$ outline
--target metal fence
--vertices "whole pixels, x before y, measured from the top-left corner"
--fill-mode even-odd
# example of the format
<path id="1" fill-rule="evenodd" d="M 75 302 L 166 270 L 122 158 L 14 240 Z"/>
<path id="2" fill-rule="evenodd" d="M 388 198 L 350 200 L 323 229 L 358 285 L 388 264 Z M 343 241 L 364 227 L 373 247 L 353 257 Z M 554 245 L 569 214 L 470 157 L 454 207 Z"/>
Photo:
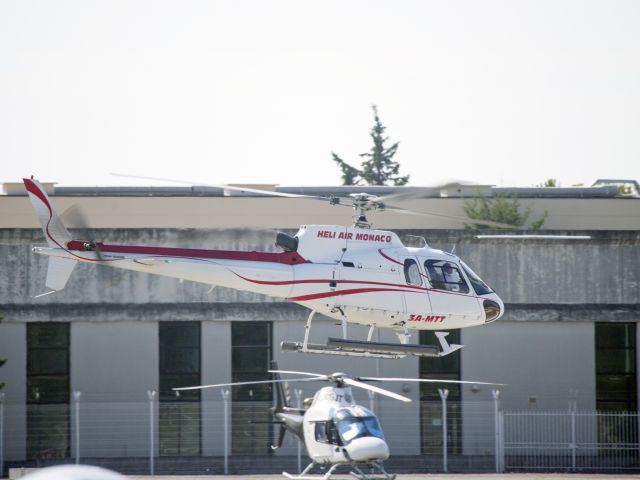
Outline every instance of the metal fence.
<path id="1" fill-rule="evenodd" d="M 636 471 L 640 469 L 640 445 L 638 441 L 639 426 L 637 413 L 597 412 L 500 412 L 500 431 L 499 463 L 502 469 L 530 471 L 535 470 L 562 471 Z"/>
<path id="2" fill-rule="evenodd" d="M 287 435 L 283 449 L 272 450 L 278 426 L 270 423 L 270 402 L 231 402 L 228 392 L 216 392 L 201 401 L 159 402 L 154 392 L 149 391 L 136 401 L 126 401 L 121 398 L 106 399 L 75 393 L 71 404 L 16 404 L 0 401 L 0 473 L 11 467 L 34 467 L 73 462 L 101 465 L 128 474 L 278 473 L 283 471 L 298 472 L 309 462 L 306 451 L 292 435 Z M 564 471 L 640 471 L 639 423 L 637 413 L 580 412 L 500 411 L 500 395 L 495 391 L 493 399 L 460 402 L 449 400 L 443 391 L 440 400 L 405 404 L 377 396 L 358 398 L 358 403 L 368 406 L 379 416 L 392 457 L 385 463 L 390 472 L 443 472 Z"/>

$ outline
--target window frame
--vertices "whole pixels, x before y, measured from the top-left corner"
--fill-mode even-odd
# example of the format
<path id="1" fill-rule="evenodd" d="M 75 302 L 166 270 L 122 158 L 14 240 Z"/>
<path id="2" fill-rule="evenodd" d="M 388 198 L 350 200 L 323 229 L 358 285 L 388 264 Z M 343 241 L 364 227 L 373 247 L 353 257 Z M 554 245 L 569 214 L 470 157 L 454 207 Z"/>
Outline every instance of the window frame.
<path id="1" fill-rule="evenodd" d="M 404 258 L 403 267 L 404 278 L 407 285 L 415 286 L 420 287 L 424 285 L 423 275 L 420 269 L 420 263 L 417 259 L 410 257 Z M 418 273 L 418 279 L 420 283 L 414 283 L 410 280 L 409 275 L 409 270 L 413 264 L 415 265 Z"/>
<path id="2" fill-rule="evenodd" d="M 468 295 L 473 291 L 469 284 L 469 281 L 460 265 L 451 260 L 427 258 L 423 263 L 427 278 L 432 289 L 445 292 Z M 460 282 L 455 282 L 447 281 L 443 270 L 444 264 L 448 264 L 457 271 Z M 442 280 L 434 280 L 431 270 L 436 268 L 440 269 L 440 275 L 442 276 Z M 461 289 L 459 290 L 449 289 L 445 287 L 443 288 L 439 285 L 456 285 Z M 443 263 L 443 266 L 434 266 L 433 263 Z"/>

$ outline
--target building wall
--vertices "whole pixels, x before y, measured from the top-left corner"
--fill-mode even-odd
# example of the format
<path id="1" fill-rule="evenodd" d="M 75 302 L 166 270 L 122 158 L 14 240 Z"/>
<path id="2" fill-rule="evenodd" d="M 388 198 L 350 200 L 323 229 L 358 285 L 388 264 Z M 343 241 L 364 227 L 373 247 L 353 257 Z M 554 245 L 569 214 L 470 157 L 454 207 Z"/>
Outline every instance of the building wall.
<path id="1" fill-rule="evenodd" d="M 4 402 L 5 459 L 24 459 L 26 455 L 26 390 L 27 386 L 26 377 L 26 323 L 0 323 L 0 357 L 8 360 L 0 370 L 0 382 L 5 382 L 6 384 L 2 391 L 5 395 Z"/>
<path id="2" fill-rule="evenodd" d="M 74 210 L 81 206 L 84 215 L 92 228 L 107 229 L 122 228 L 189 229 L 242 228 L 249 227 L 261 229 L 284 228 L 295 229 L 304 224 L 346 225 L 351 222 L 351 208 L 310 199 L 250 197 L 231 197 L 103 196 L 65 196 L 55 195 L 50 199 L 60 214 L 66 211 L 65 220 L 72 227 L 84 226 L 78 224 Z M 521 208 L 532 207 L 531 220 L 537 219 L 546 211 L 545 229 L 568 230 L 640 230 L 640 218 L 638 211 L 639 198 L 521 198 Z M 377 211 L 369 215 L 376 228 L 391 229 L 463 229 L 466 217 L 463 210 L 464 200 L 460 198 L 430 198 L 405 200 L 398 198 L 393 204 L 419 212 L 430 212 L 436 215 L 400 215 L 394 212 Z M 0 196 L 0 228 L 36 228 L 38 224 L 27 196 Z M 464 220 L 450 219 L 445 216 L 459 217 Z"/>
<path id="3" fill-rule="evenodd" d="M 32 297 L 45 291 L 46 258 L 31 253 L 30 246 L 44 242 L 39 229 L 0 229 L 0 316 L 0 357 L 10 359 L 0 370 L 0 380 L 6 381 L 7 432 L 11 431 L 5 459 L 24 459 L 26 439 L 26 352 L 25 323 L 33 321 L 71 321 L 71 388 L 82 391 L 81 424 L 88 427 L 100 409 L 107 425 L 126 424 L 128 412 L 118 411 L 114 401 L 132 402 L 137 422 L 145 422 L 148 406 L 145 390 L 158 386 L 158 321 L 195 320 L 202 322 L 202 379 L 205 384 L 230 382 L 231 367 L 230 326 L 232 321 L 263 320 L 274 322 L 274 356 L 281 368 L 326 373 L 341 371 L 357 375 L 418 376 L 417 359 L 379 360 L 282 353 L 279 347 L 280 340 L 302 340 L 307 311 L 301 307 L 264 296 L 108 268 L 79 264 L 65 291 L 39 298 Z M 578 391 L 578 409 L 595 408 L 594 321 L 637 321 L 640 317 L 640 234 L 636 232 L 598 232 L 590 242 L 553 242 L 477 241 L 472 232 L 406 230 L 398 232 L 403 239 L 416 234 L 426 236 L 430 244 L 448 251 L 452 249 L 473 267 L 508 302 L 505 318 L 491 325 L 462 331 L 462 379 L 507 382 L 502 398 L 502 408 L 566 409 L 570 388 Z M 221 230 L 183 230 L 175 229 L 98 229 L 78 232 L 79 236 L 115 243 L 251 250 L 275 250 L 273 231 Z M 376 399 L 373 408 L 379 415 L 393 453 L 419 453 L 419 422 L 418 387 L 391 383 L 386 387 L 415 399 L 412 404 Z M 202 454 L 217 455 L 223 453 L 221 390 L 203 391 Z M 110 446 L 109 452 L 102 451 L 99 438 L 82 429 L 82 455 L 146 455 L 148 438 L 133 433 L 123 440 L 115 433 L 104 432 Z M 325 318 L 315 319 L 311 341 L 324 342 L 328 336 L 340 336 L 341 329 Z M 490 390 L 482 386 L 476 394 L 465 386 L 462 399 L 491 406 Z M 469 419 L 465 428 L 465 445 L 474 445 L 482 425 L 472 427 Z M 349 325 L 350 336 L 366 338 L 366 329 Z M 369 405 L 367 393 L 355 392 L 359 403 Z M 381 332 L 381 341 L 396 341 L 391 332 Z M 305 396 L 315 391 L 311 385 L 304 384 Z M 293 453 L 295 444 L 289 443 L 283 453 Z M 535 396 L 535 408 L 528 400 Z"/>
<path id="4" fill-rule="evenodd" d="M 406 230 L 397 232 L 407 241 L 409 235 L 424 235 L 433 247 L 449 251 L 455 246 L 455 253 L 463 259 L 509 303 L 522 304 L 640 304 L 640 283 L 637 276 L 640 271 L 640 232 L 595 232 L 591 241 L 541 241 L 477 240 L 474 232 Z M 106 267 L 78 264 L 65 290 L 37 299 L 32 298 L 45 291 L 47 257 L 31 253 L 31 245 L 44 243 L 40 230 L 12 230 L 0 230 L 0 269 L 11 274 L 0 278 L 0 304 L 33 305 L 109 303 L 114 304 L 183 303 L 212 302 L 216 303 L 267 302 L 281 302 L 281 300 L 255 294 L 206 285 Z M 105 231 L 91 230 L 77 233 L 84 238 L 93 238 L 116 244 L 175 246 L 255 251 L 274 251 L 275 232 L 248 230 L 158 230 L 148 229 L 132 230 L 117 229 Z"/>
<path id="5" fill-rule="evenodd" d="M 231 382 L 231 325 L 229 321 L 217 321 L 213 319 L 202 323 L 201 349 L 202 355 L 202 381 L 204 385 L 227 383 Z M 202 455 L 222 455 L 224 451 L 224 440 L 223 429 L 224 417 L 221 388 L 202 390 Z"/>
<path id="6" fill-rule="evenodd" d="M 462 341 L 466 345 L 462 352 L 462 376 L 466 379 L 484 379 L 491 377 L 491 381 L 507 384 L 502 389 L 501 407 L 507 410 L 537 409 L 542 410 L 567 410 L 569 398 L 576 398 L 579 410 L 595 410 L 595 349 L 594 324 L 589 322 L 559 322 L 539 323 L 517 322 L 498 322 L 479 328 L 470 328 L 462 331 Z M 463 400 L 491 399 L 490 387 L 480 386 L 478 393 L 471 392 L 471 387 L 463 388 Z"/>
<path id="7" fill-rule="evenodd" d="M 71 330 L 71 390 L 81 392 L 80 405 L 80 419 L 81 455 L 91 457 L 111 457 L 144 456 L 149 452 L 149 436 L 142 426 L 148 425 L 148 411 L 147 390 L 158 390 L 158 322 L 106 322 L 97 320 L 73 323 Z M 100 423 L 104 426 L 99 436 L 95 435 L 95 426 Z M 72 417 L 72 431 L 75 431 L 75 413 Z M 72 448 L 75 452 L 75 436 L 72 435 Z"/>
<path id="8" fill-rule="evenodd" d="M 495 433 L 495 419 L 492 390 L 500 390 L 499 405 L 502 411 L 569 411 L 569 400 L 575 400 L 577 409 L 583 411 L 595 410 L 595 330 L 593 322 L 538 322 L 534 323 L 505 321 L 478 328 L 470 328 L 462 331 L 462 341 L 466 346 L 462 351 L 461 366 L 463 379 L 504 383 L 504 386 L 465 385 L 462 390 L 462 400 L 466 403 L 462 413 L 463 439 L 463 449 L 466 454 L 487 454 L 486 447 L 494 445 L 487 437 Z M 562 441 L 552 432 L 546 432 L 546 441 Z M 479 422 L 484 414 L 487 421 Z"/>

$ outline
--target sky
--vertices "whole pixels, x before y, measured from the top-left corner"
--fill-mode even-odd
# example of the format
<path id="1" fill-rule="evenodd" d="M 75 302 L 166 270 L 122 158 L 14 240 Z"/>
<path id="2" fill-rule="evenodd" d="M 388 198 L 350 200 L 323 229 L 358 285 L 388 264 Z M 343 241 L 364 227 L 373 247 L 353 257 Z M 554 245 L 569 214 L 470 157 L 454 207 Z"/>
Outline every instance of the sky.
<path id="1" fill-rule="evenodd" d="M 340 185 L 340 171 L 331 160 L 331 151 L 357 167 L 371 146 L 372 104 L 377 105 L 391 142 L 401 142 L 396 159 L 414 187 L 455 179 L 502 186 L 532 186 L 554 177 L 563 186 L 592 183 L 596 178 L 640 178 L 640 2 L 608 0 L 499 1 L 467 0 L 352 0 L 202 0 L 91 0 L 61 1 L 3 0 L 0 4 L 0 182 L 14 182 L 27 175 L 65 185 L 155 185 L 161 183 L 115 177 L 113 172 L 177 179 L 209 184 L 244 183 L 291 185 Z"/>

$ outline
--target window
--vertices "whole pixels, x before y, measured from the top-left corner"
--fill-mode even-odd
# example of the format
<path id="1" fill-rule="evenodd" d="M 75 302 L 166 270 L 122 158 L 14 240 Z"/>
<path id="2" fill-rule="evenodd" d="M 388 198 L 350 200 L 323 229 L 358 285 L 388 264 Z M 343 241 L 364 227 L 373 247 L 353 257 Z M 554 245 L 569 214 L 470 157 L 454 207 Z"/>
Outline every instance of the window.
<path id="1" fill-rule="evenodd" d="M 333 421 L 328 421 L 324 422 L 317 422 L 315 425 L 315 437 L 318 442 L 341 446 L 342 444 L 341 439 L 335 424 Z"/>
<path id="2" fill-rule="evenodd" d="M 27 454 L 29 459 L 62 458 L 70 457 L 70 428 L 69 405 L 70 400 L 69 351 L 69 323 L 27 323 Z"/>
<path id="3" fill-rule="evenodd" d="M 427 260 L 425 263 L 425 269 L 432 286 L 435 289 L 443 290 L 460 293 L 469 293 L 469 287 L 461 274 L 459 268 L 452 262 L 440 260 Z"/>
<path id="4" fill-rule="evenodd" d="M 405 277 L 407 284 L 420 286 L 422 285 L 422 281 L 418 265 L 416 261 L 412 259 L 406 259 L 404 262 L 404 271 Z"/>
<path id="5" fill-rule="evenodd" d="M 636 323 L 596 323 L 595 328 L 596 358 L 596 405 L 598 410 L 619 411 L 637 411 L 636 355 Z"/>
<path id="6" fill-rule="evenodd" d="M 173 456 L 199 455 L 201 450 L 201 425 L 200 390 L 184 391 L 177 395 L 173 388 L 197 385 L 201 385 L 201 322 L 159 322 L 159 374 L 160 390 L 159 395 L 160 405 L 159 409 L 160 423 L 160 455 Z"/>
<path id="7" fill-rule="evenodd" d="M 477 295 L 484 295 L 489 294 L 494 292 L 468 265 L 461 261 L 460 263 L 473 287 Z"/>
<path id="8" fill-rule="evenodd" d="M 355 439 L 363 437 L 375 437 L 384 439 L 383 433 L 376 417 L 369 411 L 369 416 L 363 417 L 354 417 L 348 409 L 341 409 L 334 414 L 337 421 L 337 428 L 339 432 L 342 443 L 346 445 Z"/>
<path id="9" fill-rule="evenodd" d="M 449 392 L 447 400 L 448 423 L 447 427 L 448 447 L 450 453 L 460 453 L 462 444 L 462 427 L 461 392 L 459 384 L 421 383 L 420 388 L 421 410 L 421 450 L 423 454 L 442 454 L 442 432 L 441 428 L 442 410 L 438 389 L 447 389 Z M 419 370 L 420 378 L 424 378 L 444 380 L 461 380 L 461 372 L 460 350 L 443 357 L 431 358 L 423 357 L 419 359 Z M 438 345 L 439 342 L 432 331 L 420 331 L 420 345 Z M 451 330 L 446 339 L 451 343 L 460 343 L 460 330 Z"/>
<path id="10" fill-rule="evenodd" d="M 232 428 L 234 433 L 232 441 L 232 454 L 258 455 L 271 454 L 272 452 L 264 438 L 272 438 L 272 419 L 268 409 L 272 406 L 272 384 L 263 384 L 232 387 L 232 399 L 234 403 L 232 411 Z M 255 322 L 231 322 L 232 358 L 232 382 L 271 380 L 271 375 L 268 371 L 272 357 L 272 323 L 265 321 Z"/>

